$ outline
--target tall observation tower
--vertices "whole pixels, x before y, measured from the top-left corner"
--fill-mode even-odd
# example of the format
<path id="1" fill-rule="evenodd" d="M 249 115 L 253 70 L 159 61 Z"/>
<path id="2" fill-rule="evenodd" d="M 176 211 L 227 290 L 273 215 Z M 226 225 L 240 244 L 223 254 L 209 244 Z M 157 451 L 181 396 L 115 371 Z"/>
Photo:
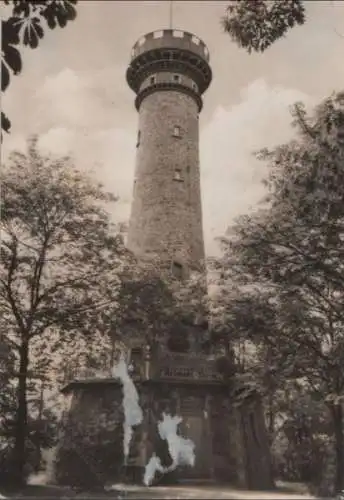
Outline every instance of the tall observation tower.
<path id="1" fill-rule="evenodd" d="M 204 42 L 194 35 L 184 31 L 167 29 L 149 33 L 139 39 L 132 49 L 131 60 L 126 75 L 129 86 L 136 94 L 135 105 L 139 115 L 136 163 L 133 198 L 128 237 L 128 247 L 140 258 L 158 258 L 164 267 L 170 268 L 176 276 L 187 277 L 191 270 L 203 270 L 204 252 L 200 180 L 199 153 L 199 114 L 202 109 L 202 95 L 211 83 L 212 73 L 209 64 L 209 52 Z"/>
<path id="2" fill-rule="evenodd" d="M 164 414 L 181 416 L 180 432 L 195 444 L 195 462 L 193 467 L 179 467 L 164 479 L 170 481 L 229 481 L 244 488 L 259 489 L 271 488 L 272 483 L 270 454 L 260 397 L 252 386 L 237 375 L 230 357 L 215 351 L 211 357 L 194 345 L 184 351 L 175 352 L 162 341 L 156 346 L 144 344 L 140 331 L 139 345 L 129 347 L 128 360 L 134 368 L 132 375 L 138 389 L 143 415 L 143 422 L 134 428 L 129 457 L 123 458 L 123 399 L 121 383 L 110 375 L 105 377 L 75 375 L 62 390 L 66 397 L 66 406 L 55 465 L 56 480 L 61 484 L 76 485 L 113 484 L 124 480 L 142 482 L 147 464 L 155 453 L 166 466 L 171 464 L 166 443 L 158 434 L 159 424 Z M 202 96 L 212 79 L 208 49 L 201 40 L 188 32 L 167 29 L 147 34 L 134 45 L 127 74 L 127 82 L 136 94 L 135 106 L 139 114 L 135 183 L 127 246 L 141 259 L 157 259 L 165 269 L 170 270 L 179 278 L 188 277 L 190 271 L 204 271 L 204 249 L 200 185 L 199 150 L 199 114 L 202 108 Z M 227 367 L 225 374 L 219 369 L 219 365 Z"/>

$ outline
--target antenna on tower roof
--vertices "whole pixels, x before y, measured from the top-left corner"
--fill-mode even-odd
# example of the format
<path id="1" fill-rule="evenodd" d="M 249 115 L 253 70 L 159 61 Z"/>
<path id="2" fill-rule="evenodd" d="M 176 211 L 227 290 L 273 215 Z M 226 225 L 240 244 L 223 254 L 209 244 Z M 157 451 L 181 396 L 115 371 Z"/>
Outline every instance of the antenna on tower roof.
<path id="1" fill-rule="evenodd" d="M 169 5 L 169 28 L 172 29 L 173 21 L 173 0 L 170 0 Z"/>

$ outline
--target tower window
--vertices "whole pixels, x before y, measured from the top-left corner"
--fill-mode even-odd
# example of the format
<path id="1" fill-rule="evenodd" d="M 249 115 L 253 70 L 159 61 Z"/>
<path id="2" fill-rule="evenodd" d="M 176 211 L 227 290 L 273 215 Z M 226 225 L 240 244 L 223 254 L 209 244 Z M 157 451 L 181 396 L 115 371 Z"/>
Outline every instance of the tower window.
<path id="1" fill-rule="evenodd" d="M 179 126 L 174 126 L 173 132 L 173 136 L 176 137 L 180 137 L 181 135 L 181 130 Z"/>
<path id="2" fill-rule="evenodd" d="M 183 181 L 181 171 L 180 169 L 175 169 L 174 178 L 175 181 Z"/>
<path id="3" fill-rule="evenodd" d="M 141 132 L 139 129 L 138 133 L 136 147 L 139 147 L 141 138 Z"/>
<path id="4" fill-rule="evenodd" d="M 150 77 L 150 84 L 153 85 L 156 83 L 156 75 L 154 75 Z"/>
<path id="5" fill-rule="evenodd" d="M 182 279 L 183 277 L 183 267 L 179 262 L 173 261 L 172 264 L 172 273 L 175 278 Z"/>
<path id="6" fill-rule="evenodd" d="M 193 82 L 192 85 L 192 89 L 197 92 L 198 91 L 198 87 L 196 83 Z"/>
<path id="7" fill-rule="evenodd" d="M 177 83 L 180 83 L 181 81 L 181 76 L 178 74 L 174 74 L 173 77 L 173 81 Z"/>

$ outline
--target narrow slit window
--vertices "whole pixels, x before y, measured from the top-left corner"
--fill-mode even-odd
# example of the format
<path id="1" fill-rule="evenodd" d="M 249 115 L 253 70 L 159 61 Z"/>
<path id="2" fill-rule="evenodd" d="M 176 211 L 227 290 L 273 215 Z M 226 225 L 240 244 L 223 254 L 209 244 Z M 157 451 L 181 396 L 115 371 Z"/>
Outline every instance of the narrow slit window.
<path id="1" fill-rule="evenodd" d="M 179 126 L 174 126 L 173 132 L 173 136 L 176 137 L 180 137 L 181 135 L 181 130 Z"/>
<path id="2" fill-rule="evenodd" d="M 197 92 L 198 91 L 198 87 L 196 83 L 193 82 L 192 85 L 193 90 Z"/>
<path id="3" fill-rule="evenodd" d="M 139 147 L 141 139 L 141 132 L 139 129 L 137 137 L 137 142 L 136 147 Z"/>
<path id="4" fill-rule="evenodd" d="M 153 85 L 156 83 L 156 75 L 154 75 L 150 77 L 150 84 Z"/>
<path id="5" fill-rule="evenodd" d="M 175 169 L 174 178 L 175 181 L 183 181 L 182 176 L 181 169 Z"/>
<path id="6" fill-rule="evenodd" d="M 179 262 L 173 261 L 172 264 L 172 273 L 175 278 L 182 279 L 183 277 L 183 267 Z"/>

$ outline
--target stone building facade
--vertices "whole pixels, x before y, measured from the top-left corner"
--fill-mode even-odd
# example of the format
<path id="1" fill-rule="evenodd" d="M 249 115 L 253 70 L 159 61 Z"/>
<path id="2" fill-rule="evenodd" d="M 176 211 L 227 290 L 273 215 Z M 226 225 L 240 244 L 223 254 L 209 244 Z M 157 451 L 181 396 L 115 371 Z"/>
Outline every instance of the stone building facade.
<path id="1" fill-rule="evenodd" d="M 74 380 L 65 386 L 63 390 L 69 403 L 64 416 L 56 465 L 56 479 L 59 484 L 79 486 L 88 488 L 121 482 L 142 483 L 145 467 L 154 452 L 167 467 L 171 463 L 166 444 L 159 438 L 157 425 L 164 413 L 183 416 L 179 432 L 195 442 L 195 467 L 180 467 L 163 477 L 157 477 L 155 484 L 163 482 L 168 483 L 195 481 L 205 482 L 228 483 L 234 486 L 253 489 L 270 489 L 273 485 L 267 437 L 260 400 L 254 390 L 234 378 L 229 382 L 224 382 L 217 369 L 216 362 L 203 355 L 160 353 L 138 357 L 133 376 L 139 395 L 144 417 L 143 422 L 135 428 L 127 464 L 123 467 L 123 422 L 122 389 L 118 380 L 107 378 L 102 379 Z"/>
<path id="2" fill-rule="evenodd" d="M 145 418 L 135 431 L 128 463 L 123 467 L 122 429 L 123 415 L 121 386 L 118 381 L 111 378 L 70 381 L 63 390 L 70 404 L 63 421 L 56 465 L 56 479 L 63 484 L 108 483 L 126 480 L 142 482 L 145 467 L 154 451 L 168 464 L 169 458 L 166 445 L 158 436 L 157 424 L 164 412 L 183 417 L 180 432 L 194 442 L 196 459 L 194 468 L 182 467 L 160 480 L 181 481 L 224 481 L 247 488 L 270 489 L 273 484 L 268 443 L 260 397 L 257 392 L 241 381 L 233 366 L 229 377 L 222 376 L 218 368 L 219 355 L 203 352 L 201 345 L 191 341 L 189 351 L 172 353 L 166 338 L 157 345 L 144 345 L 142 332 L 138 332 L 136 346 L 127 347 L 128 360 L 134 365 L 134 376 Z M 187 278 L 192 271 L 205 272 L 200 183 L 199 148 L 199 114 L 202 108 L 202 96 L 212 79 L 208 50 L 202 41 L 190 33 L 169 30 L 147 34 L 135 44 L 127 74 L 127 82 L 136 94 L 135 104 L 139 114 L 135 182 L 127 246 L 141 259 L 158 259 L 165 269 L 170 270 L 179 278 Z M 196 323 L 188 329 L 188 336 L 202 336 Z"/>

